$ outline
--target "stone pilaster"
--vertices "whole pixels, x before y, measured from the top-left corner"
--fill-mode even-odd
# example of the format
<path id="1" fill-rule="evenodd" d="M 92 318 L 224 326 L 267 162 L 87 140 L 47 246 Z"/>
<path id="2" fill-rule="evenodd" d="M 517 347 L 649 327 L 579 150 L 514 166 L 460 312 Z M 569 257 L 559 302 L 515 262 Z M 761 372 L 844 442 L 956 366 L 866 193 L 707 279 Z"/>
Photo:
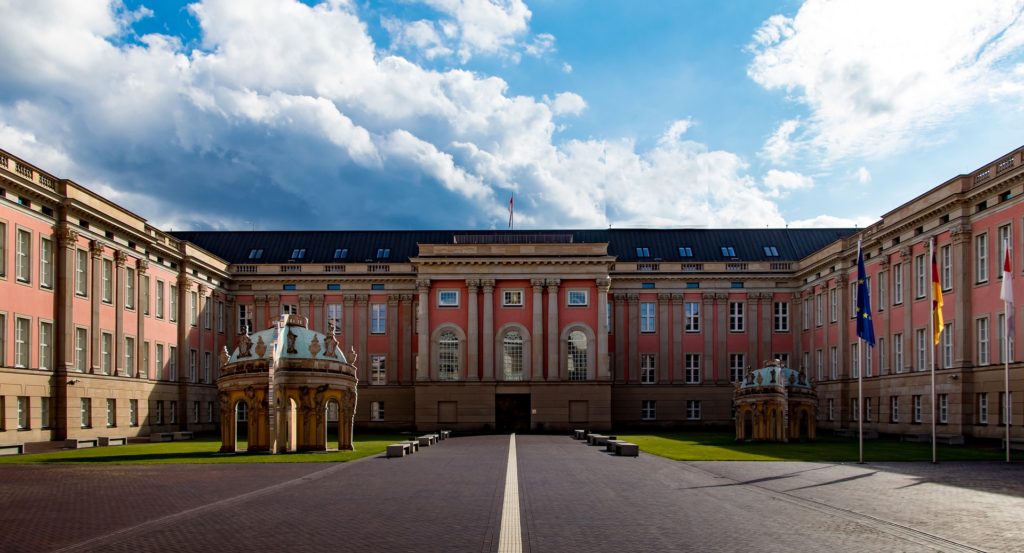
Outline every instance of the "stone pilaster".
<path id="1" fill-rule="evenodd" d="M 416 366 L 416 380 L 429 380 L 433 371 L 430 369 L 429 345 L 430 341 L 429 330 L 429 293 L 431 284 L 429 280 L 424 279 L 416 281 L 416 283 L 419 299 L 417 308 L 419 312 L 418 317 L 418 346 Z"/>
<path id="2" fill-rule="evenodd" d="M 61 221 L 54 227 L 58 245 L 58 253 L 55 267 L 57 303 L 55 327 L 55 336 L 61 337 L 56 343 L 54 361 L 55 385 L 52 390 L 55 400 L 54 410 L 52 414 L 54 426 L 54 439 L 58 440 L 67 439 L 69 410 L 67 392 L 68 374 L 74 371 L 75 330 L 73 312 L 75 288 L 75 270 L 78 233 L 65 221 Z M 66 216 L 62 211 L 61 218 Z"/>
<path id="3" fill-rule="evenodd" d="M 147 285 L 144 293 L 143 288 L 147 281 L 146 276 L 149 266 L 148 260 L 144 259 L 137 260 L 136 275 L 137 280 L 136 287 L 137 295 L 139 299 L 137 303 L 136 356 L 137 378 L 144 379 L 149 379 L 149 361 L 150 351 L 146 348 L 145 323 L 147 306 L 142 304 L 142 298 L 146 298 L 147 305 L 149 301 L 150 293 Z"/>
<path id="4" fill-rule="evenodd" d="M 398 346 L 399 334 L 398 330 L 399 326 L 399 304 L 400 296 L 397 294 L 389 294 L 387 305 L 387 315 L 388 351 L 386 359 L 386 378 L 388 384 L 395 384 L 398 380 Z"/>
<path id="5" fill-rule="evenodd" d="M 478 298 L 479 280 L 466 280 L 468 313 L 466 381 L 475 381 L 479 379 L 479 329 Z"/>
<path id="6" fill-rule="evenodd" d="M 358 320 L 358 337 L 356 341 L 356 352 L 362 358 L 362 362 L 357 365 L 357 375 L 360 382 L 368 382 L 369 369 L 368 371 L 369 358 L 367 351 L 368 327 L 368 303 L 369 297 L 365 294 L 357 294 L 355 299 L 357 303 L 355 307 Z"/>
<path id="7" fill-rule="evenodd" d="M 298 296 L 299 302 L 299 314 L 307 319 L 310 328 L 316 328 L 312 325 L 313 319 L 310 309 L 312 297 L 308 294 L 301 294 Z"/>
<path id="8" fill-rule="evenodd" d="M 327 318 L 324 294 L 315 294 L 310 296 L 311 302 L 309 325 L 309 329 L 317 328 L 322 325 L 325 333 L 329 332 L 327 325 Z"/>
<path id="9" fill-rule="evenodd" d="M 544 376 L 543 361 L 544 357 L 543 336 L 543 309 L 542 296 L 544 285 L 544 279 L 532 279 L 531 284 L 533 293 L 532 300 L 532 314 L 531 343 L 532 347 L 531 352 L 532 358 L 530 379 L 537 381 L 542 380 Z"/>
<path id="10" fill-rule="evenodd" d="M 124 319 L 125 301 L 126 255 L 119 250 L 114 253 L 114 280 L 113 284 L 115 300 L 115 335 L 111 354 L 113 363 L 112 371 L 119 376 L 134 376 L 126 374 L 124 349 L 125 340 L 124 331 Z"/>
<path id="11" fill-rule="evenodd" d="M 413 320 L 414 316 L 412 309 L 413 299 L 413 294 L 401 294 L 399 298 L 399 316 L 401 320 L 401 346 L 399 364 L 400 368 L 399 377 L 397 380 L 397 384 L 406 384 L 411 383 L 416 379 L 412 372 L 413 368 L 412 349 Z"/>
<path id="12" fill-rule="evenodd" d="M 912 257 L 910 247 L 904 246 L 899 252 L 901 263 L 900 268 L 903 284 L 900 298 L 903 306 L 903 336 L 904 372 L 912 372 L 916 370 L 916 338 L 913 327 L 912 316 L 913 307 L 909 291 L 913 283 L 910 278 L 911 274 Z M 962 259 L 969 259 L 968 256 Z"/>
<path id="13" fill-rule="evenodd" d="M 953 227 L 950 232 L 952 241 L 951 252 L 953 261 L 952 284 L 954 296 L 953 368 L 963 368 L 971 365 L 974 358 L 972 346 L 974 342 L 971 338 L 974 333 L 974 326 L 970 316 L 972 312 L 971 291 L 971 245 L 971 227 L 967 224 L 960 224 Z M 1002 260 L 999 260 L 997 266 L 1001 268 Z M 1020 331 L 1019 327 L 1024 326 L 1018 323 L 1018 336 Z M 1014 343 L 1021 343 L 1014 339 Z"/>
<path id="14" fill-rule="evenodd" d="M 715 364 L 717 370 L 715 376 L 708 375 L 707 383 L 713 381 L 719 384 L 723 384 L 729 382 L 729 351 L 727 346 L 728 328 L 728 311 L 729 295 L 725 293 L 715 293 L 712 297 L 714 311 L 715 347 L 725 355 L 719 355 Z M 707 359 L 717 359 L 714 355 L 714 348 L 707 339 L 705 343 Z M 748 365 L 751 359 L 747 358 Z M 707 294 L 704 301 L 707 302 Z"/>
<path id="15" fill-rule="evenodd" d="M 204 285 L 200 284 L 197 290 L 197 350 L 197 356 L 196 381 L 211 384 L 205 381 L 205 354 L 207 349 L 206 343 L 210 335 L 214 333 L 213 324 L 208 330 L 205 325 L 207 309 L 210 309 L 209 300 L 211 292 L 210 288 Z"/>
<path id="16" fill-rule="evenodd" d="M 560 279 L 548 279 L 546 281 L 548 300 L 547 349 L 548 347 L 547 376 L 547 380 L 556 380 L 567 379 L 567 375 L 562 375 L 558 358 L 559 352 L 558 333 L 559 335 L 559 322 L 558 313 L 559 309 L 558 294 L 560 283 Z"/>
<path id="17" fill-rule="evenodd" d="M 621 383 L 626 382 L 628 375 L 628 367 L 626 361 L 626 330 L 627 294 L 623 293 L 616 293 L 612 296 L 615 307 L 614 321 L 615 327 L 615 342 L 616 346 L 615 357 L 615 381 Z"/>
<path id="18" fill-rule="evenodd" d="M 494 346 L 495 342 L 494 329 L 494 296 L 495 280 L 482 280 L 481 284 L 483 292 L 483 319 L 482 323 L 483 329 L 482 345 L 483 355 L 483 380 L 492 382 L 495 378 L 495 363 Z"/>
<path id="19" fill-rule="evenodd" d="M 255 328 L 251 329 L 250 333 L 260 331 L 267 328 L 266 317 L 267 295 L 254 295 L 254 319 L 253 324 Z"/>
<path id="20" fill-rule="evenodd" d="M 597 374 L 595 379 L 602 380 L 611 380 L 612 376 L 609 367 L 608 341 L 609 337 L 608 318 L 607 314 L 609 309 L 608 300 L 608 296 L 611 284 L 611 279 L 607 277 L 596 278 L 598 312 L 597 317 L 598 321 L 597 328 Z"/>
<path id="21" fill-rule="evenodd" d="M 640 328 L 639 321 L 639 294 L 631 293 L 627 295 L 627 301 L 628 345 L 629 349 L 628 360 L 628 382 L 637 383 L 640 381 L 639 367 L 639 361 L 638 340 Z"/>
<path id="22" fill-rule="evenodd" d="M 682 339 L 684 333 L 683 320 L 682 322 L 684 297 L 682 293 L 672 293 L 671 298 L 672 324 L 672 361 L 670 369 L 670 382 L 675 383 L 684 380 L 683 369 L 682 365 L 684 358 Z"/>
<path id="23" fill-rule="evenodd" d="M 662 384 L 671 382 L 672 368 L 672 355 L 669 348 L 670 340 L 670 311 L 671 293 L 658 293 L 658 318 L 657 325 L 659 337 L 659 354 L 657 362 L 657 382 Z"/>

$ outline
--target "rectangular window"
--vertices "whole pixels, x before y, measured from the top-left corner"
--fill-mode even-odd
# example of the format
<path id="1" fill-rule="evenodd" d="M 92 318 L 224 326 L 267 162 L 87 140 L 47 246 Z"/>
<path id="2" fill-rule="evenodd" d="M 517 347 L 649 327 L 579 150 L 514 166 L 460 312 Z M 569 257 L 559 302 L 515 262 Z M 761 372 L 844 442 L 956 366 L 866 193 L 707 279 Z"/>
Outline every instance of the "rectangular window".
<path id="1" fill-rule="evenodd" d="M 701 420 L 701 400 L 686 400 L 686 408 L 687 420 Z"/>
<path id="2" fill-rule="evenodd" d="M 988 251 L 987 233 L 984 233 L 975 238 L 975 275 L 977 283 L 983 283 L 988 281 L 987 249 Z"/>
<path id="3" fill-rule="evenodd" d="M 209 299 L 200 298 L 201 302 L 199 306 L 199 313 L 203 323 L 203 328 L 208 330 L 211 329 L 212 317 L 212 310 Z"/>
<path id="4" fill-rule="evenodd" d="M 459 304 L 459 290 L 438 290 L 438 307 L 457 307 Z"/>
<path id="5" fill-rule="evenodd" d="M 916 339 L 915 343 L 916 347 L 915 366 L 917 371 L 923 371 L 927 369 L 927 359 L 928 337 L 925 329 L 917 329 L 915 332 Z"/>
<path id="6" fill-rule="evenodd" d="M 200 413 L 201 409 L 200 405 L 200 401 L 195 400 L 192 404 L 192 423 L 197 424 L 200 422 Z"/>
<path id="7" fill-rule="evenodd" d="M 156 403 L 154 413 L 153 411 L 153 416 L 156 425 L 161 425 L 164 423 L 163 404 L 163 400 L 158 400 Z"/>
<path id="8" fill-rule="evenodd" d="M 39 369 L 49 370 L 53 368 L 53 323 L 40 321 L 39 326 Z"/>
<path id="9" fill-rule="evenodd" d="M 15 367 L 24 368 L 28 368 L 30 361 L 30 327 L 31 323 L 30 319 L 16 317 L 15 322 Z"/>
<path id="10" fill-rule="evenodd" d="M 127 377 L 135 377 L 135 338 L 126 336 L 124 346 L 124 370 Z"/>
<path id="11" fill-rule="evenodd" d="M 508 307 L 522 307 L 524 302 L 522 290 L 503 290 L 503 306 Z"/>
<path id="12" fill-rule="evenodd" d="M 641 400 L 641 420 L 645 420 L 649 421 L 656 420 L 656 400 Z"/>
<path id="13" fill-rule="evenodd" d="M 868 397 L 864 397 L 864 416 L 866 422 L 872 422 L 872 398 Z"/>
<path id="14" fill-rule="evenodd" d="M 815 318 L 816 326 L 822 326 L 823 322 L 823 294 L 820 293 L 815 296 Z"/>
<path id="15" fill-rule="evenodd" d="M 800 369 L 808 374 L 810 373 L 811 366 L 810 363 L 810 352 L 803 352 L 802 355 Z"/>
<path id="16" fill-rule="evenodd" d="M 685 302 L 684 307 L 685 319 L 684 328 L 685 332 L 700 332 L 700 302 Z"/>
<path id="17" fill-rule="evenodd" d="M 903 280 L 902 263 L 897 263 L 893 265 L 892 276 L 893 280 L 892 299 L 895 306 L 903 303 Z"/>
<path id="18" fill-rule="evenodd" d="M 214 402 L 208 400 L 207 405 L 207 418 L 206 423 L 214 423 Z"/>
<path id="19" fill-rule="evenodd" d="M 168 358 L 168 376 L 171 381 L 178 381 L 177 364 L 177 347 L 173 346 L 169 346 Z"/>
<path id="20" fill-rule="evenodd" d="M 41 237 L 40 246 L 40 286 L 44 288 L 52 289 L 54 285 L 54 275 L 53 271 L 54 263 L 54 254 L 53 241 L 45 237 Z"/>
<path id="21" fill-rule="evenodd" d="M 212 383 L 212 356 L 211 352 L 204 352 L 202 372 L 202 382 L 209 384 Z"/>
<path id="22" fill-rule="evenodd" d="M 654 384 L 656 381 L 656 363 L 654 354 L 640 354 L 640 380 L 642 384 Z"/>
<path id="23" fill-rule="evenodd" d="M 18 282 L 28 283 L 31 279 L 31 232 L 18 228 L 16 238 L 16 278 Z"/>
<path id="24" fill-rule="evenodd" d="M 922 395 L 912 395 L 912 422 L 917 423 L 922 423 Z"/>
<path id="25" fill-rule="evenodd" d="M 101 300 L 105 303 L 112 303 L 113 299 L 113 262 L 109 259 L 103 259 L 101 265 L 102 269 L 101 282 Z"/>
<path id="26" fill-rule="evenodd" d="M 859 363 L 860 359 L 859 350 L 859 343 L 856 342 L 851 344 L 850 351 L 851 364 L 850 365 L 851 370 L 850 375 L 851 378 L 857 378 L 859 375 Z"/>
<path id="27" fill-rule="evenodd" d="M 80 414 L 81 420 L 79 425 L 83 428 L 89 428 L 92 426 L 91 419 L 91 398 L 81 398 L 80 403 Z"/>
<path id="28" fill-rule="evenodd" d="M 46 397 L 42 397 L 40 400 L 40 426 L 44 429 L 50 428 L 52 425 L 51 419 L 52 415 L 51 404 L 54 398 Z"/>
<path id="29" fill-rule="evenodd" d="M 929 280 L 926 274 L 925 256 L 923 254 L 915 257 L 915 298 L 919 299 L 925 297 L 927 293 L 927 286 L 926 284 Z"/>
<path id="30" fill-rule="evenodd" d="M 943 332 L 941 336 L 940 344 L 942 368 L 947 369 L 952 368 L 953 360 L 953 334 L 952 323 L 945 323 L 943 327 Z"/>
<path id="31" fill-rule="evenodd" d="M 340 332 L 342 323 L 342 304 L 337 303 L 327 304 L 327 320 L 328 326 L 326 330 L 329 334 L 333 330 L 335 333 Z"/>
<path id="32" fill-rule="evenodd" d="M 938 402 L 938 423 L 942 424 L 946 424 L 948 421 L 948 394 L 938 394 L 937 398 Z"/>
<path id="33" fill-rule="evenodd" d="M 348 248 L 339 248 L 335 249 L 333 259 L 343 259 L 347 258 L 348 252 Z"/>
<path id="34" fill-rule="evenodd" d="M 736 257 L 735 248 L 731 246 L 721 246 L 721 252 L 723 257 Z"/>
<path id="35" fill-rule="evenodd" d="M 815 352 L 815 356 L 816 378 L 819 381 L 824 380 L 824 353 L 822 349 L 817 349 Z"/>
<path id="36" fill-rule="evenodd" d="M 80 249 L 76 249 L 75 293 L 79 296 L 86 297 L 88 294 L 88 252 Z"/>
<path id="37" fill-rule="evenodd" d="M 156 301 L 155 310 L 155 314 L 156 318 L 164 318 L 164 282 L 157 280 L 156 285 L 156 293 L 155 297 Z"/>
<path id="38" fill-rule="evenodd" d="M 857 398 L 851 398 L 851 421 L 858 421 L 860 416 L 859 403 Z"/>
<path id="39" fill-rule="evenodd" d="M 1011 420 L 1012 414 L 1012 391 L 1008 398 L 1005 392 L 999 392 L 999 411 L 1000 415 L 999 424 L 1004 425 Z"/>
<path id="40" fill-rule="evenodd" d="M 138 427 L 138 399 L 129 399 L 129 425 L 132 427 Z"/>
<path id="41" fill-rule="evenodd" d="M 102 373 L 108 375 L 112 374 L 113 337 L 113 335 L 109 333 L 102 333 L 101 348 L 101 365 Z"/>
<path id="42" fill-rule="evenodd" d="M 141 306 L 143 314 L 148 316 L 150 313 L 150 306 L 149 302 L 150 294 L 149 290 L 150 280 L 148 275 L 140 275 L 140 279 L 139 302 Z"/>
<path id="43" fill-rule="evenodd" d="M 383 385 L 387 383 L 386 364 L 386 356 L 382 354 L 374 354 L 370 356 L 371 364 L 371 384 L 376 385 Z"/>
<path id="44" fill-rule="evenodd" d="M 864 360 L 864 376 L 869 377 L 873 376 L 873 366 L 872 359 L 874 348 L 870 347 L 866 347 L 865 351 Z"/>
<path id="45" fill-rule="evenodd" d="M 887 297 L 886 295 L 887 291 L 886 284 L 889 273 L 884 271 L 879 273 L 878 279 L 878 301 L 873 303 L 877 303 L 877 309 L 880 311 L 884 311 L 887 303 Z"/>
<path id="46" fill-rule="evenodd" d="M 830 358 L 830 376 L 832 380 L 838 379 L 838 350 L 836 346 L 832 346 L 829 350 Z"/>
<path id="47" fill-rule="evenodd" d="M 890 422 L 894 422 L 894 423 L 899 421 L 899 396 L 890 396 Z"/>
<path id="48" fill-rule="evenodd" d="M 30 428 L 30 411 L 29 398 L 26 396 L 17 396 L 17 410 L 18 430 L 26 430 Z"/>
<path id="49" fill-rule="evenodd" d="M 198 293 L 195 291 L 189 291 L 189 321 L 192 326 L 197 326 L 198 310 Z"/>
<path id="50" fill-rule="evenodd" d="M 587 290 L 567 290 L 567 306 L 584 306 L 588 305 L 588 297 Z"/>
<path id="51" fill-rule="evenodd" d="M 225 325 L 226 311 L 224 302 L 218 300 L 216 303 L 216 329 L 218 333 L 225 333 Z"/>
<path id="52" fill-rule="evenodd" d="M 613 317 L 613 306 L 611 302 L 606 303 L 606 329 L 609 334 L 614 334 Z"/>
<path id="53" fill-rule="evenodd" d="M 125 281 L 124 285 L 125 289 L 125 309 L 135 309 L 135 269 L 128 267 L 126 271 Z"/>
<path id="54" fill-rule="evenodd" d="M 939 248 L 940 268 L 940 283 L 943 291 L 947 292 L 952 289 L 952 254 L 950 245 L 944 245 Z"/>
<path id="55" fill-rule="evenodd" d="M 988 393 L 977 393 L 978 417 L 978 424 L 988 424 Z"/>
<path id="56" fill-rule="evenodd" d="M 156 344 L 155 363 L 156 361 L 156 372 L 155 376 L 156 380 L 162 380 L 164 375 L 164 346 L 161 344 Z"/>
<path id="57" fill-rule="evenodd" d="M 298 305 L 296 304 L 284 303 L 286 304 L 282 304 L 281 309 L 282 314 L 289 315 L 298 315 Z"/>
<path id="58" fill-rule="evenodd" d="M 896 373 L 902 373 L 904 369 L 903 342 L 903 336 L 900 332 L 893 335 L 893 366 Z"/>
<path id="59" fill-rule="evenodd" d="M 75 332 L 75 369 L 81 372 L 86 372 L 87 368 L 87 350 L 88 338 L 87 329 L 79 327 L 76 327 Z"/>
<path id="60" fill-rule="evenodd" d="M 977 362 L 979 366 L 989 365 L 989 321 L 987 317 L 976 319 Z"/>
<path id="61" fill-rule="evenodd" d="M 745 354 L 741 353 L 729 353 L 730 365 L 729 363 L 730 371 L 730 382 L 733 383 L 741 382 L 743 378 L 746 364 L 745 358 Z"/>
<path id="62" fill-rule="evenodd" d="M 830 316 L 829 320 L 833 323 L 838 321 L 838 288 L 830 288 L 829 291 L 829 310 Z"/>
<path id="63" fill-rule="evenodd" d="M 253 331 L 253 308 L 251 305 L 243 304 L 238 304 L 238 319 L 237 334 L 242 335 L 247 334 Z"/>
<path id="64" fill-rule="evenodd" d="M 177 424 L 177 401 L 172 400 L 169 403 L 168 420 L 170 424 Z"/>
<path id="65" fill-rule="evenodd" d="M 150 341 L 144 341 L 141 353 L 141 357 L 138 376 L 141 378 L 149 378 L 149 373 L 150 365 L 149 361 L 150 357 Z"/>
<path id="66" fill-rule="evenodd" d="M 189 349 L 189 364 L 188 381 L 193 383 L 197 382 L 198 374 L 198 351 L 194 349 Z"/>
<path id="67" fill-rule="evenodd" d="M 1001 271 L 1006 249 L 1006 244 L 1008 244 L 1011 239 L 1011 230 L 1010 225 L 1005 225 L 998 228 L 997 235 L 997 250 L 998 254 L 996 261 L 998 265 L 996 273 L 997 273 L 997 278 L 1001 278 Z"/>
<path id="68" fill-rule="evenodd" d="M 380 401 L 375 401 L 371 403 L 370 415 L 371 421 L 381 421 L 385 420 L 384 402 Z"/>
<path id="69" fill-rule="evenodd" d="M 109 397 L 106 401 L 106 425 L 108 428 L 116 426 L 116 400 Z"/>
<path id="70" fill-rule="evenodd" d="M 802 330 L 809 330 L 810 326 L 812 307 L 812 302 L 810 298 L 808 298 L 803 301 L 802 318 Z"/>
<path id="71" fill-rule="evenodd" d="M 0 277 L 7 277 L 6 268 L 7 240 L 7 224 L 1 221 L 0 222 Z M 2 429 L 2 425 L 0 425 L 0 429 Z"/>
<path id="72" fill-rule="evenodd" d="M 169 310 L 168 317 L 169 321 L 176 322 L 178 317 L 178 289 L 176 285 L 169 285 L 169 296 L 168 301 L 169 305 L 168 312 Z"/>
<path id="73" fill-rule="evenodd" d="M 789 303 L 785 302 L 774 302 L 774 332 L 789 332 Z"/>
<path id="74" fill-rule="evenodd" d="M 642 302 L 640 305 L 640 331 L 643 333 L 651 333 L 655 332 L 656 321 L 655 320 L 655 303 L 651 302 Z"/>
<path id="75" fill-rule="evenodd" d="M 376 304 L 371 304 L 371 334 L 384 334 L 386 330 L 387 317 L 386 314 L 386 304 L 374 303 Z"/>
<path id="76" fill-rule="evenodd" d="M 745 327 L 744 314 L 744 302 L 729 302 L 729 332 L 743 332 Z"/>
<path id="77" fill-rule="evenodd" d="M 827 398 L 827 421 L 834 421 L 834 398 Z"/>
<path id="78" fill-rule="evenodd" d="M 700 362 L 701 358 L 700 354 L 688 353 L 684 355 L 684 371 L 685 383 L 690 384 L 699 384 L 701 380 L 700 367 Z"/>

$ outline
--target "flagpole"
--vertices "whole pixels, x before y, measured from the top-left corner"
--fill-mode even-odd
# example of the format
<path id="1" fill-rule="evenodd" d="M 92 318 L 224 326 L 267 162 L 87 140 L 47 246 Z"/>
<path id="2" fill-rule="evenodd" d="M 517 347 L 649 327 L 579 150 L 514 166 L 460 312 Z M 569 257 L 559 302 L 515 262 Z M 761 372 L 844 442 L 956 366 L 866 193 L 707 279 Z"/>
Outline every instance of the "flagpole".
<path id="1" fill-rule="evenodd" d="M 857 408 L 858 424 L 858 464 L 864 464 L 863 443 L 863 421 L 864 417 L 863 400 L 862 377 L 864 368 L 863 361 L 864 339 L 858 335 L 858 404 Z M 861 240 L 858 240 L 858 264 L 860 264 L 862 259 Z M 866 298 L 858 298 L 857 305 L 868 305 L 863 303 Z M 857 288 L 859 294 L 863 288 L 859 281 Z M 858 321 L 863 314 L 857 313 Z M 861 276 L 858 274 L 858 281 Z M 858 273 L 860 269 L 858 265 Z"/>
<path id="2" fill-rule="evenodd" d="M 1008 280 L 1012 277 L 1012 266 L 1008 241 L 1004 240 L 1004 255 L 1003 288 L 1009 292 L 1002 294 L 1004 298 L 1004 322 L 1003 326 L 1004 338 L 1004 383 L 1005 389 L 1003 410 L 1005 417 L 1006 462 L 1011 463 L 1010 420 L 1010 398 L 1009 375 L 1010 353 L 1010 336 L 1011 318 L 1013 314 L 1010 310 L 1010 301 L 1012 297 L 1012 282 Z"/>
<path id="3" fill-rule="evenodd" d="M 929 286 L 933 313 L 930 313 L 929 322 L 930 333 L 929 340 L 933 342 L 930 347 L 931 359 L 931 420 L 932 464 L 937 463 L 936 426 L 937 415 L 936 408 L 935 385 L 935 356 L 936 344 L 934 343 L 935 329 L 935 318 L 934 311 L 937 307 L 935 303 L 935 299 L 934 284 Z M 929 264 L 934 260 L 934 237 L 929 242 Z"/>

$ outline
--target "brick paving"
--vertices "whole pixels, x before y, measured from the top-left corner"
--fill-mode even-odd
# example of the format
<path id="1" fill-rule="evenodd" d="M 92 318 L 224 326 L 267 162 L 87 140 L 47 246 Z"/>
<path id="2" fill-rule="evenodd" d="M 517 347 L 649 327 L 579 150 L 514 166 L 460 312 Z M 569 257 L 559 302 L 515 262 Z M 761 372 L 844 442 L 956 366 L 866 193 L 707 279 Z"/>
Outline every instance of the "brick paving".
<path id="1" fill-rule="evenodd" d="M 681 463 L 643 454 L 638 458 L 618 458 L 564 436 L 516 436 L 524 550 L 533 552 L 594 550 L 639 551 L 966 551 L 1020 551 L 1024 533 L 1019 529 L 1024 513 L 1024 465 L 973 463 L 832 464 L 828 463 Z M 85 466 L 1 466 L 0 472 L 0 551 L 222 551 L 434 551 L 497 552 L 509 440 L 506 435 L 450 439 L 402 459 L 369 458 L 344 464 Z"/>

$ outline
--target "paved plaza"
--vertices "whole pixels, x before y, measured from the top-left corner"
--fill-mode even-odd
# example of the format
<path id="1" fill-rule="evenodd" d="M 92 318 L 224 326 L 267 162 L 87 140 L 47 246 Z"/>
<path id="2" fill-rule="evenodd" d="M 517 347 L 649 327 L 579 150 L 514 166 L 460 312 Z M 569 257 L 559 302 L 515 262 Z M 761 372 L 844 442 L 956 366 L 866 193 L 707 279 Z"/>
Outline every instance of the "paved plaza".
<path id="1" fill-rule="evenodd" d="M 565 436 L 515 436 L 516 475 L 509 472 L 510 436 L 462 437 L 445 441 L 406 458 L 374 457 L 343 464 L 0 466 L 0 551 L 220 551 L 410 551 L 495 552 L 507 542 L 500 529 L 518 525 L 521 550 L 533 552 L 601 550 L 614 551 L 1003 551 L 1024 551 L 1024 465 L 996 463 L 924 463 L 846 464 L 779 462 L 677 462 L 643 454 L 638 458 L 618 458 Z M 518 481 L 518 517 L 503 516 L 507 481 Z"/>

